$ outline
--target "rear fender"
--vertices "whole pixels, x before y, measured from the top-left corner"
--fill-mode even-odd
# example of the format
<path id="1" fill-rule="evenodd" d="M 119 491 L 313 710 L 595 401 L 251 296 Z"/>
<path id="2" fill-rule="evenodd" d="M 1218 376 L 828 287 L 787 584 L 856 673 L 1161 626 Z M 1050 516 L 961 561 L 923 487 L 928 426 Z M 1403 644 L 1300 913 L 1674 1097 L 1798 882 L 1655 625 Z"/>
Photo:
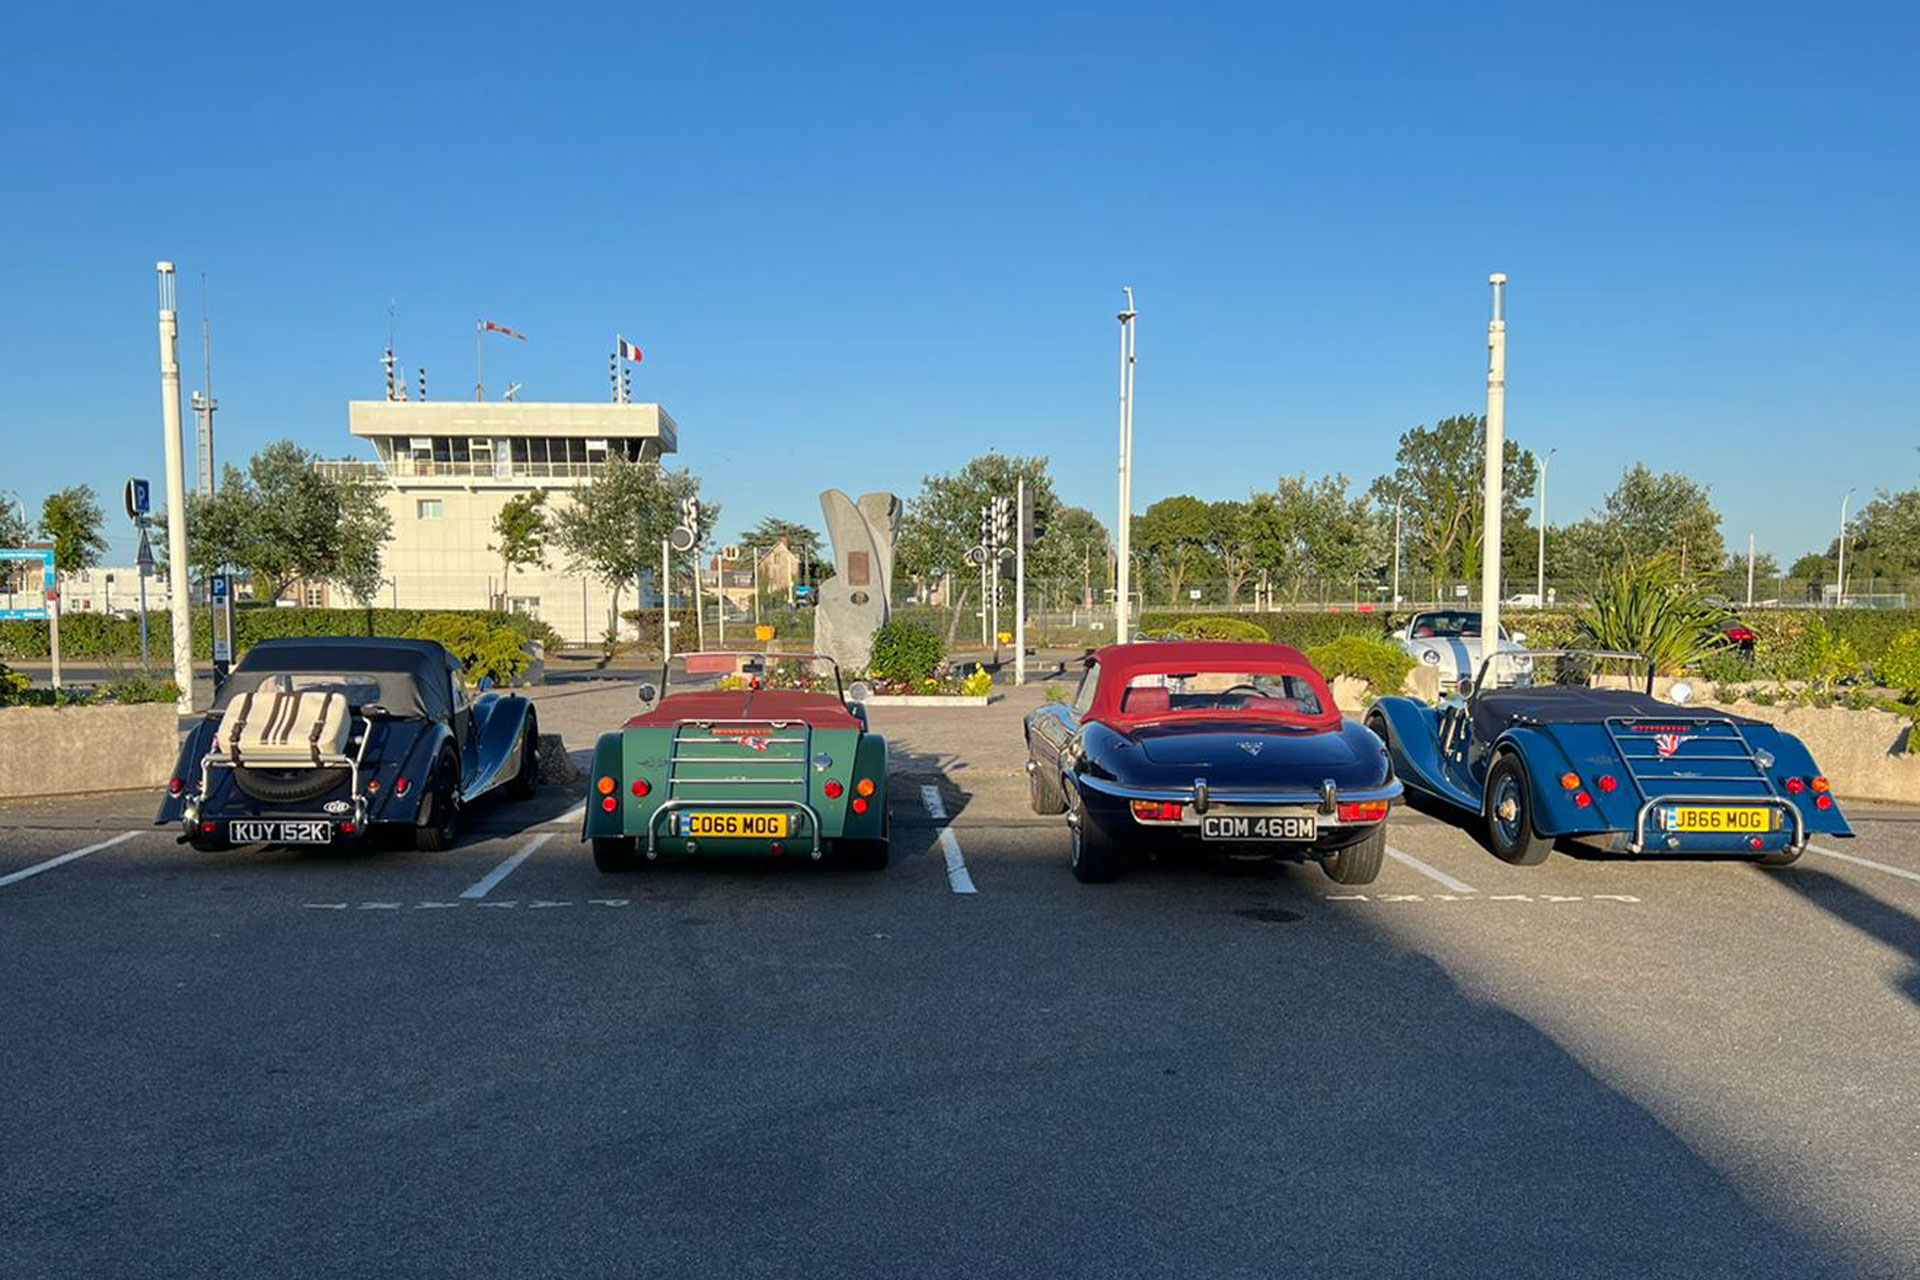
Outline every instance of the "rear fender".
<path id="1" fill-rule="evenodd" d="M 1414 698 L 1392 696 L 1379 699 L 1373 708 L 1386 717 L 1390 731 L 1388 747 L 1395 774 L 1408 789 L 1435 797 L 1470 812 L 1478 813 L 1483 805 L 1480 797 L 1458 785 L 1442 758 L 1438 740 L 1439 715 L 1437 709 Z"/>
<path id="2" fill-rule="evenodd" d="M 880 839 L 885 834 L 888 803 L 888 748 L 885 738 L 874 734 L 867 734 L 860 737 L 847 784 L 847 793 L 838 801 L 815 800 L 816 806 L 826 805 L 820 809 L 823 826 L 830 830 L 836 818 L 840 821 L 839 837 L 851 839 Z M 868 810 L 863 814 L 853 812 L 852 803 L 860 780 L 871 780 L 876 788 L 868 798 Z"/>
<path id="3" fill-rule="evenodd" d="M 597 741 L 587 778 L 582 839 L 617 837 L 644 830 L 644 824 L 657 802 L 654 796 L 665 793 L 665 778 L 659 779 L 659 785 L 644 801 L 632 796 L 628 788 L 628 770 L 623 758 L 628 737 L 656 731 L 623 730 L 602 734 Z M 603 808 L 604 797 L 598 787 L 601 778 L 612 778 L 614 785 L 611 794 L 617 801 L 612 813 Z"/>
<path id="4" fill-rule="evenodd" d="M 1517 754 L 1525 770 L 1532 804 L 1532 823 L 1537 833 L 1553 837 L 1592 834 L 1634 827 L 1632 813 L 1638 801 L 1629 786 L 1605 798 L 1592 783 L 1590 773 L 1579 766 L 1574 758 L 1582 732 L 1599 731 L 1597 726 L 1568 725 L 1554 728 L 1528 727 L 1512 728 L 1496 741 L 1488 766 L 1502 754 Z M 1581 776 L 1582 786 L 1571 791 L 1560 784 L 1562 776 L 1570 771 Z M 1595 801 L 1590 807 L 1580 807 L 1573 796 L 1582 789 Z M 1617 809 L 1624 808 L 1627 816 L 1623 823 L 1602 808 L 1602 801 Z M 1575 739 L 1572 752 L 1563 737 Z"/>
<path id="5" fill-rule="evenodd" d="M 475 701 L 475 728 L 478 738 L 475 770 L 463 790 L 463 799 L 470 801 L 512 780 L 519 768 L 522 740 L 532 712 L 532 703 L 517 695 L 487 694 Z"/>

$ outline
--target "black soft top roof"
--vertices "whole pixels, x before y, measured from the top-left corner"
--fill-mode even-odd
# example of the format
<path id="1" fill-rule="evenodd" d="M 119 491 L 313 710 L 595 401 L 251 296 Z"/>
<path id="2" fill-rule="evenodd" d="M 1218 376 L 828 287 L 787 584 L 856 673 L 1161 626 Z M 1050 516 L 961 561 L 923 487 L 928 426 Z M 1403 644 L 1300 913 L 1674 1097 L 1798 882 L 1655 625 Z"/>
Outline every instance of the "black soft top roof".
<path id="1" fill-rule="evenodd" d="M 392 638 L 319 636 L 261 641 L 249 649 L 223 687 L 213 710 L 221 711 L 240 694 L 255 691 L 275 676 L 295 674 L 365 675 L 380 688 L 380 704 L 393 715 L 448 719 L 452 714 L 451 673 L 458 671 L 458 663 L 438 641 Z"/>
<path id="2" fill-rule="evenodd" d="M 1660 699 L 1638 689 L 1598 689 L 1581 686 L 1546 685 L 1542 686 L 1491 689 L 1477 695 L 1471 704 L 1475 737 L 1491 740 L 1516 720 L 1522 719 L 1543 724 L 1597 724 L 1614 717 L 1691 717 L 1704 713 Z M 1742 724 L 1755 722 L 1716 710 L 1709 713 Z"/>

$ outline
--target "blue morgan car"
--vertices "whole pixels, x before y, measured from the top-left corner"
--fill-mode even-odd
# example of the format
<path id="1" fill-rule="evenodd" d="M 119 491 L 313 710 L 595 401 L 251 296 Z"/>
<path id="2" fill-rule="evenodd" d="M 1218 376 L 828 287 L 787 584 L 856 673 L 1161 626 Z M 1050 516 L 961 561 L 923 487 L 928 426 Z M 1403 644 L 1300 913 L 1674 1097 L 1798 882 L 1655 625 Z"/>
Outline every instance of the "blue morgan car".
<path id="1" fill-rule="evenodd" d="M 1383 697 L 1368 714 L 1367 724 L 1386 744 L 1397 775 L 1409 791 L 1479 819 L 1492 852 L 1513 865 L 1537 865 L 1561 839 L 1585 839 L 1627 854 L 1740 855 L 1771 868 L 1793 864 L 1814 835 L 1849 837 L 1853 834 L 1816 763 L 1800 740 L 1766 723 L 1686 705 L 1692 691 L 1682 682 L 1671 687 L 1668 701 L 1654 696 L 1653 667 L 1640 655 L 1576 650 L 1529 650 L 1490 658 L 1437 707 L 1409 697 Z"/>

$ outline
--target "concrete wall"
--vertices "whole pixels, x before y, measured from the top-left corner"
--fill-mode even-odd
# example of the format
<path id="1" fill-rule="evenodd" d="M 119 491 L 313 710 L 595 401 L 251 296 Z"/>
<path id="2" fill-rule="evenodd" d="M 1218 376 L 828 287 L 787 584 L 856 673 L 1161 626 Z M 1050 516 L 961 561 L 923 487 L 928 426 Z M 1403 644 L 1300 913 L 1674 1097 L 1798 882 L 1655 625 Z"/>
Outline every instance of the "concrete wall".
<path id="1" fill-rule="evenodd" d="M 0 800 L 110 790 L 151 789 L 157 792 L 166 786 L 180 746 L 179 722 L 173 703 L 126 706 L 0 709 Z"/>
<path id="2" fill-rule="evenodd" d="M 1920 804 L 1920 754 L 1906 752 L 1910 721 L 1886 711 L 1767 706 L 1749 703 L 1732 703 L 1720 708 L 1748 718 L 1767 722 L 1801 739 L 1834 789 L 1842 797 Z"/>

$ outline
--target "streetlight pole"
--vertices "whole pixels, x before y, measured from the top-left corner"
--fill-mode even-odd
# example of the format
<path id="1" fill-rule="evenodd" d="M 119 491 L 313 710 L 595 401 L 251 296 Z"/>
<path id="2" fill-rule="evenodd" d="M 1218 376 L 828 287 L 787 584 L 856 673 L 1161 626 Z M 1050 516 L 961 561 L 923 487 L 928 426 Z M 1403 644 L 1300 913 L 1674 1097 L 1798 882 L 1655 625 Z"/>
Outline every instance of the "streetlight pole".
<path id="1" fill-rule="evenodd" d="M 1127 300 L 1126 307 L 1117 317 L 1120 324 L 1120 392 L 1118 520 L 1116 530 L 1118 544 L 1115 601 L 1115 643 L 1125 643 L 1128 638 L 1128 617 L 1130 582 L 1130 519 L 1132 476 L 1133 406 L 1136 313 L 1132 287 L 1123 287 Z"/>
<path id="2" fill-rule="evenodd" d="M 1551 460 L 1557 451 L 1557 447 L 1549 450 L 1541 464 L 1539 480 L 1537 562 L 1536 607 L 1545 608 L 1544 576 L 1544 553 L 1547 522 L 1546 507 L 1547 475 Z"/>
<path id="3" fill-rule="evenodd" d="M 1481 631 L 1484 652 L 1498 653 L 1499 631 L 1505 425 L 1505 350 L 1504 291 L 1507 279 L 1504 273 L 1495 273 L 1488 278 L 1492 289 L 1492 317 L 1488 326 L 1489 360 L 1487 383 L 1484 532 L 1482 546 L 1482 608 Z"/>
<path id="4" fill-rule="evenodd" d="M 158 317 L 167 497 L 171 635 L 175 684 L 180 691 L 177 706 L 182 715 L 194 713 L 191 601 L 189 596 L 186 492 L 178 340 L 175 268 L 171 261 L 156 264 L 159 293 Z"/>
<path id="5" fill-rule="evenodd" d="M 1850 488 L 1844 496 L 1840 508 L 1840 519 L 1837 569 L 1836 573 L 1837 581 L 1835 604 L 1838 608 L 1844 603 L 1845 589 L 1845 562 L 1847 535 L 1847 510 L 1851 497 L 1857 489 Z"/>
<path id="6" fill-rule="evenodd" d="M 1394 544 L 1392 598 L 1392 607 L 1397 610 L 1401 599 L 1402 517 L 1403 497 L 1398 497 L 1395 504 L 1394 519 Z M 1267 609 L 1271 610 L 1271 598 L 1269 593 Z"/>

